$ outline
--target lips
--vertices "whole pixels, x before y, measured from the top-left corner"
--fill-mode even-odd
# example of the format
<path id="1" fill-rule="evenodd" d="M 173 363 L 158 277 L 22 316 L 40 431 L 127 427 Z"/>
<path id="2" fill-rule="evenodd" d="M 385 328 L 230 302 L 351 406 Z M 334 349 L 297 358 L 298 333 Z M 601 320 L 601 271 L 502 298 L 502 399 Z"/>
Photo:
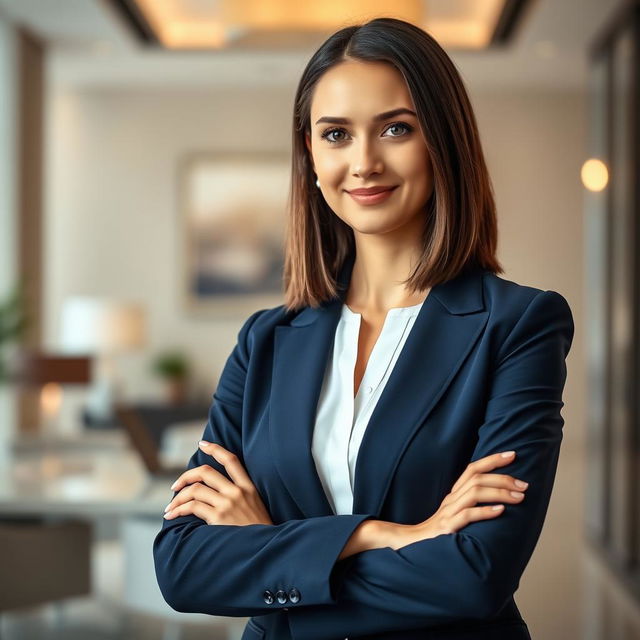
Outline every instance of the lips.
<path id="1" fill-rule="evenodd" d="M 349 192 L 348 193 L 351 198 L 360 205 L 364 206 L 377 205 L 384 203 L 391 198 L 393 193 L 395 193 L 396 187 L 374 187 L 376 188 L 360 189 Z"/>
<path id="2" fill-rule="evenodd" d="M 348 190 L 349 193 L 355 195 L 372 195 L 394 189 L 397 185 L 392 186 L 385 186 L 366 188 L 361 188 L 350 190 Z"/>

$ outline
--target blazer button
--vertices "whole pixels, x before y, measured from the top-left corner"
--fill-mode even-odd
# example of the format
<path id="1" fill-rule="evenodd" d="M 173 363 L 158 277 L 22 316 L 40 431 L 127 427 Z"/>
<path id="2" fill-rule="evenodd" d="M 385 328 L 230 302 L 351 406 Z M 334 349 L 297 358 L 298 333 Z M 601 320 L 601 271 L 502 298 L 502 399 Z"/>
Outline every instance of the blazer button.
<path id="1" fill-rule="evenodd" d="M 263 598 L 266 604 L 271 604 L 274 602 L 274 598 L 273 593 L 269 590 L 265 590 L 263 594 Z"/>
<path id="2" fill-rule="evenodd" d="M 292 603 L 296 603 L 300 601 L 301 597 L 301 595 L 297 588 L 292 588 L 289 592 L 289 599 Z"/>
<path id="3" fill-rule="evenodd" d="M 275 594 L 279 604 L 286 604 L 288 600 L 288 598 L 287 593 L 283 590 L 278 590 Z"/>

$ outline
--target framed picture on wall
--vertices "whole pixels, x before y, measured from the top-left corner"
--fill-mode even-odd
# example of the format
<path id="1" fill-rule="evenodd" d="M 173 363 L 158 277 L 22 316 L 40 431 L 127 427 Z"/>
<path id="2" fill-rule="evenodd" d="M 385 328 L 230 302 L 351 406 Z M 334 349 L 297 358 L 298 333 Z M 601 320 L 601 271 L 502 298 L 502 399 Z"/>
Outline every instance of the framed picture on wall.
<path id="1" fill-rule="evenodd" d="M 188 154 L 181 160 L 179 174 L 179 209 L 182 262 L 180 289 L 187 313 L 218 318 L 222 316 L 237 318 L 260 308 L 282 304 L 285 223 L 290 174 L 290 156 L 285 153 L 255 152 L 200 152 Z"/>

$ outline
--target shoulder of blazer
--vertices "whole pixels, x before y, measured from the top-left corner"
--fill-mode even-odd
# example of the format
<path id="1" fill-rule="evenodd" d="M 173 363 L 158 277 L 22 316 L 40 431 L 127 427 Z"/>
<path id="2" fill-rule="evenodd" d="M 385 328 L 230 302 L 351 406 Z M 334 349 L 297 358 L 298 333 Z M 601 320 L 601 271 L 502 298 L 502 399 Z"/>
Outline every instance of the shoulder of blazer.
<path id="1" fill-rule="evenodd" d="M 573 338 L 574 328 L 573 314 L 565 297 L 556 291 L 542 289 L 517 283 L 499 276 L 491 272 L 484 272 L 484 296 L 490 315 L 487 327 L 496 337 L 498 344 L 503 345 L 516 328 L 526 323 L 527 328 L 541 330 L 545 327 L 550 328 L 552 325 L 565 333 L 570 342 Z"/>
<path id="2" fill-rule="evenodd" d="M 252 313 L 244 322 L 238 335 L 239 341 L 241 345 L 250 351 L 256 336 L 263 336 L 273 331 L 274 327 L 286 321 L 291 312 L 287 312 L 284 305 L 278 305 L 278 306 L 260 309 Z"/>
<path id="3" fill-rule="evenodd" d="M 558 307 L 570 310 L 569 304 L 563 295 L 553 290 L 546 290 L 526 285 L 520 284 L 497 275 L 485 270 L 483 280 L 484 284 L 485 300 L 491 314 L 498 318 L 503 314 L 509 317 L 517 319 L 521 317 L 524 312 L 536 297 L 542 293 L 547 294 L 547 298 L 553 299 Z"/>

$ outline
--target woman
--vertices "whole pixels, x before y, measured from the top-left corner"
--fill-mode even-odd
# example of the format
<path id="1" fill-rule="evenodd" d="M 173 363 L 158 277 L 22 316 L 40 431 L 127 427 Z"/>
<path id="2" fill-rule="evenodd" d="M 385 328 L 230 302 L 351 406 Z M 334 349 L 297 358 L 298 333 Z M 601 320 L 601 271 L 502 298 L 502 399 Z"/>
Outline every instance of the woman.
<path id="1" fill-rule="evenodd" d="M 562 394 L 574 325 L 570 308 L 563 296 L 499 278 L 495 206 L 472 109 L 456 67 L 427 33 L 401 20 L 383 18 L 339 30 L 315 53 L 305 69 L 295 97 L 292 177 L 287 234 L 284 305 L 255 312 L 243 324 L 214 394 L 203 441 L 177 482 L 153 550 L 157 576 L 165 600 L 178 611 L 250 617 L 242 640 L 325 640 L 349 638 L 491 640 L 531 638 L 512 597 L 540 535 L 552 489 L 562 436 Z M 353 193 L 371 188 L 379 195 Z"/>

